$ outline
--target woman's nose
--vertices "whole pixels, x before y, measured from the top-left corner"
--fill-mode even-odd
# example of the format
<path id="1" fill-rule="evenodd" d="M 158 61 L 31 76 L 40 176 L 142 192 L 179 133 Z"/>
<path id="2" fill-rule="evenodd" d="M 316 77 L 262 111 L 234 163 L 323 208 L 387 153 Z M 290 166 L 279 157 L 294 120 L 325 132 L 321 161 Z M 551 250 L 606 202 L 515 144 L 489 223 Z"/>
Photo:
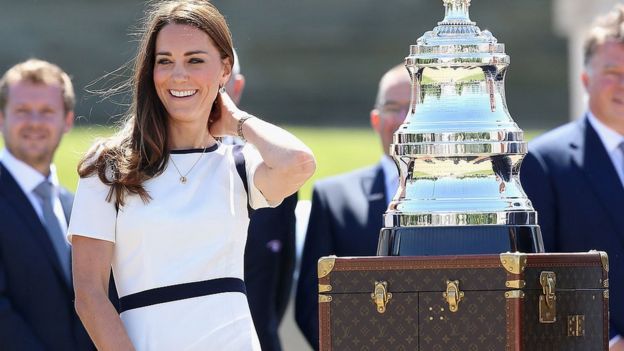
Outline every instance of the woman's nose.
<path id="1" fill-rule="evenodd" d="M 175 64 L 173 72 L 172 77 L 174 80 L 179 82 L 188 80 L 188 73 L 184 65 L 179 64 Z"/>

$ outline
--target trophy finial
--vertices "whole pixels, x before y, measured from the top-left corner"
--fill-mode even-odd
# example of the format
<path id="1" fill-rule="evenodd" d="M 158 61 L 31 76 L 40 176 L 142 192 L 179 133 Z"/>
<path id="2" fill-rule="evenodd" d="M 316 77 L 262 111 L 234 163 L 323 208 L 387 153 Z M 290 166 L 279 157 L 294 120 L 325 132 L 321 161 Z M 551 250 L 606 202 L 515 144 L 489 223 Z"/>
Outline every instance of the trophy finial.
<path id="1" fill-rule="evenodd" d="M 445 7 L 445 17 L 442 23 L 447 23 L 451 21 L 456 22 L 471 22 L 469 16 L 469 7 L 471 3 L 471 0 L 442 0 Z"/>
<path id="2" fill-rule="evenodd" d="M 459 6 L 461 5 L 470 6 L 471 0 L 443 0 L 444 5 L 447 6 Z"/>

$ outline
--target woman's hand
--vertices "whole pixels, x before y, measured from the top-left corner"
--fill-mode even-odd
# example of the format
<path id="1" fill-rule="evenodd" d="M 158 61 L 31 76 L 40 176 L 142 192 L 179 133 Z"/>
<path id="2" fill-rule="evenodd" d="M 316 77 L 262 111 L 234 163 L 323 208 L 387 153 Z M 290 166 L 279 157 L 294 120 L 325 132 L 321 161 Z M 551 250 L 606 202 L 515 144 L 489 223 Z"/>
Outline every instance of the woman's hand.
<path id="1" fill-rule="evenodd" d="M 251 118 L 241 125 L 241 131 L 245 139 L 258 150 L 263 160 L 256 170 L 253 181 L 255 185 L 270 203 L 276 203 L 297 191 L 307 179 L 311 177 L 316 167 L 316 162 L 310 149 L 297 138 L 285 130 L 257 118 Z M 250 116 L 247 112 L 241 111 L 226 93 L 219 93 L 215 101 L 216 105 L 212 114 L 220 116 L 212 122 L 208 122 L 210 134 L 214 137 L 233 136 L 238 136 L 238 124 L 242 117 Z"/>
<path id="2" fill-rule="evenodd" d="M 218 93 L 217 97 L 215 100 L 215 112 L 219 113 L 219 117 L 214 119 L 216 121 L 209 120 L 208 124 L 210 133 L 213 137 L 236 136 L 238 133 L 237 128 L 238 122 L 242 116 L 246 115 L 246 112 L 240 110 L 229 96 L 227 93 Z"/>

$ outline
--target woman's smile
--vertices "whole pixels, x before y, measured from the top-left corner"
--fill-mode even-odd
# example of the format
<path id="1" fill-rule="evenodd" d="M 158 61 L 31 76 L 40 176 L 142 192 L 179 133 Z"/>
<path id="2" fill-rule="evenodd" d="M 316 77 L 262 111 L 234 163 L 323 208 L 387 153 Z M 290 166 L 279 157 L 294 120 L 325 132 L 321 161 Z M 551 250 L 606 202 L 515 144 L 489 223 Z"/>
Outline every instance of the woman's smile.
<path id="1" fill-rule="evenodd" d="M 180 98 L 190 97 L 196 94 L 197 92 L 197 90 L 169 90 L 170 94 L 175 97 Z"/>

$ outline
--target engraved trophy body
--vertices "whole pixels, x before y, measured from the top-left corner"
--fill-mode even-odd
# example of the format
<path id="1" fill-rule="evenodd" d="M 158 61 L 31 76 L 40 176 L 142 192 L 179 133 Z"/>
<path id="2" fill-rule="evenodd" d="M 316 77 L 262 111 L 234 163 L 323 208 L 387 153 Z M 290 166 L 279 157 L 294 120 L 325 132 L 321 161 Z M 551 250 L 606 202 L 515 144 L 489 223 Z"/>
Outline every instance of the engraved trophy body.
<path id="1" fill-rule="evenodd" d="M 381 231 L 377 255 L 427 255 L 499 253 L 508 251 L 543 252 L 543 246 L 536 213 L 521 186 L 519 179 L 520 165 L 528 149 L 522 131 L 512 119 L 506 106 L 504 81 L 510 60 L 501 43 L 488 31 L 482 31 L 469 17 L 470 0 L 443 0 L 446 11 L 444 19 L 433 30 L 426 33 L 411 48 L 405 63 L 412 80 L 411 105 L 404 122 L 395 133 L 390 152 L 399 170 L 399 188 L 384 215 L 384 227 Z"/>

